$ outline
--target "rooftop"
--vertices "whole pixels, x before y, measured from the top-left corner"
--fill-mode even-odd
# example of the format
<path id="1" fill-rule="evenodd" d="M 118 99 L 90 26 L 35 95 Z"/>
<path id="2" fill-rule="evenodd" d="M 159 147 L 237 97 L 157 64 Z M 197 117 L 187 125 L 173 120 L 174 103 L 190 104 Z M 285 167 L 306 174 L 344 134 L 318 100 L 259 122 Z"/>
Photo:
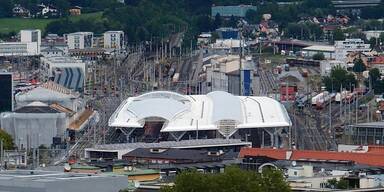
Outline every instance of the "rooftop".
<path id="1" fill-rule="evenodd" d="M 224 153 L 218 156 L 214 156 L 208 155 L 208 151 L 200 150 L 182 149 L 178 149 L 172 148 L 162 149 L 165 151 L 161 152 L 152 152 L 150 148 L 138 148 L 123 155 L 123 158 L 130 158 L 128 157 L 134 158 L 155 159 L 159 159 L 180 160 L 187 160 L 195 162 L 212 161 L 220 161 L 225 158 L 235 158 L 238 154 L 233 152 Z"/>
<path id="2" fill-rule="evenodd" d="M 139 148 L 192 148 L 211 147 L 227 145 L 227 146 L 236 145 L 246 145 L 250 146 L 252 144 L 248 142 L 244 142 L 239 139 L 201 139 L 197 140 L 191 140 L 171 141 L 167 141 L 156 143 L 131 143 L 115 144 L 97 145 L 93 148 L 89 148 L 85 150 L 112 150 L 131 149 L 131 150 Z"/>
<path id="3" fill-rule="evenodd" d="M 314 45 L 312 46 L 311 46 L 303 48 L 303 50 L 308 51 L 315 51 L 330 52 L 335 52 L 335 48 L 334 46 L 318 45 Z"/>
<path id="4" fill-rule="evenodd" d="M 166 122 L 160 132 L 192 131 L 197 130 L 219 130 L 220 122 L 227 121 L 235 122 L 235 129 L 257 128 L 280 127 L 287 127 L 291 126 L 291 122 L 287 112 L 283 105 L 277 101 L 268 97 L 236 96 L 223 91 L 212 92 L 206 95 L 181 95 L 177 93 L 164 91 L 158 91 L 149 93 L 136 97 L 130 97 L 123 102 L 109 119 L 109 126 L 114 127 L 143 128 L 147 118 L 157 117 L 162 119 Z"/>
<path id="5" fill-rule="evenodd" d="M 379 121 L 377 122 L 372 122 L 364 123 L 360 123 L 352 126 L 357 127 L 362 127 L 377 128 L 384 128 L 384 121 Z"/>
<path id="6" fill-rule="evenodd" d="M 14 111 L 17 113 L 59 113 L 61 112 L 57 110 L 53 108 L 52 108 L 46 104 L 45 104 L 41 102 L 33 102 L 23 107 L 19 108 Z"/>
<path id="7" fill-rule="evenodd" d="M 112 175 L 102 174 L 86 174 L 68 173 L 52 171 L 26 170 L 13 170 L 11 171 L 0 171 L 0 191 L 25 192 L 25 191 L 54 192 L 59 190 L 57 189 L 63 189 L 64 191 L 68 191 L 85 192 L 90 191 L 94 192 L 117 191 L 124 188 L 128 185 L 127 177 L 125 176 Z"/>
<path id="8" fill-rule="evenodd" d="M 292 150 L 292 151 L 281 149 L 259 148 L 243 148 L 240 152 L 240 157 L 253 156 L 264 156 L 272 158 L 278 160 L 306 161 L 321 162 L 346 162 L 350 161 L 358 164 L 374 166 L 384 167 L 384 154 L 381 148 L 378 150 L 374 148 L 374 152 L 370 151 L 365 153 L 343 152 L 318 151 L 304 150 Z"/>
<path id="9" fill-rule="evenodd" d="M 68 100 L 78 98 L 78 93 L 72 91 L 60 85 L 53 82 L 48 82 L 27 92 L 21 92 L 16 95 L 15 100 L 18 102 L 41 101 L 49 101 Z"/>

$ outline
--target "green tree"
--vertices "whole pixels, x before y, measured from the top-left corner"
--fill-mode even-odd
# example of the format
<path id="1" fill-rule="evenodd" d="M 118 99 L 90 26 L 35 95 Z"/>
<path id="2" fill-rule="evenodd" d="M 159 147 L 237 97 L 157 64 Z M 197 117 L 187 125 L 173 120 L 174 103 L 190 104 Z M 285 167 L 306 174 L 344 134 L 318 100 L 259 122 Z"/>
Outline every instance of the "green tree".
<path id="1" fill-rule="evenodd" d="M 333 37 L 334 41 L 336 41 L 345 40 L 345 36 L 343 31 L 339 28 L 337 28 L 333 33 Z"/>
<path id="2" fill-rule="evenodd" d="M 249 22 L 249 23 L 254 24 L 258 23 L 260 20 L 258 12 L 254 10 L 248 10 L 246 13 L 245 19 Z"/>
<path id="3" fill-rule="evenodd" d="M 329 76 L 323 77 L 323 83 L 327 90 L 331 92 L 331 91 L 338 90 L 342 87 L 348 89 L 346 90 L 351 90 L 353 86 L 353 85 L 357 85 L 357 81 L 354 74 L 349 72 L 345 69 L 340 66 L 336 66 L 334 67 L 333 67 Z"/>
<path id="4" fill-rule="evenodd" d="M 337 186 L 336 184 L 337 189 L 348 189 L 349 188 L 349 184 L 348 180 L 344 179 L 340 179 L 337 184 Z"/>
<path id="5" fill-rule="evenodd" d="M 315 54 L 314 54 L 312 58 L 314 59 L 312 60 L 324 60 L 325 58 L 324 54 L 322 53 L 317 53 Z"/>
<path id="6" fill-rule="evenodd" d="M 372 81 L 373 82 L 375 82 L 380 80 L 380 73 L 379 69 L 375 68 L 373 68 L 369 70 L 369 74 L 370 78 Z"/>
<path id="7" fill-rule="evenodd" d="M 236 167 L 227 167 L 224 173 L 216 174 L 203 174 L 196 171 L 195 170 L 183 172 L 177 176 L 175 181 L 175 185 L 171 187 L 165 187 L 160 190 L 163 192 L 196 192 L 200 191 L 215 192 L 219 191 L 224 192 L 276 192 L 274 191 L 286 192 L 290 191 L 290 189 L 282 174 L 279 170 L 266 170 L 261 174 L 254 172 L 241 170 L 240 168 Z"/>
<path id="8" fill-rule="evenodd" d="M 215 16 L 215 18 L 213 24 L 213 29 L 215 29 L 220 28 L 222 24 L 222 20 L 220 15 L 218 12 Z"/>
<path id="9" fill-rule="evenodd" d="M 354 61 L 354 65 L 352 69 L 353 71 L 357 73 L 361 73 L 366 70 L 366 67 L 362 59 L 360 58 L 359 58 Z"/>
<path id="10" fill-rule="evenodd" d="M 379 69 L 375 68 L 371 68 L 369 72 L 369 78 L 366 82 L 366 86 L 368 87 L 370 82 L 375 94 L 380 94 L 384 93 L 384 81 L 382 80 L 381 79 L 381 75 Z"/>
<path id="11" fill-rule="evenodd" d="M 11 0 L 0 0 L 0 17 L 11 17 L 12 15 L 13 1 Z"/>
<path id="12" fill-rule="evenodd" d="M 348 189 L 349 187 L 349 182 L 347 180 L 343 179 L 338 180 L 334 178 L 333 179 L 329 179 L 327 182 L 327 187 L 333 189 Z"/>
<path id="13" fill-rule="evenodd" d="M 4 145 L 4 149 L 6 150 L 10 150 L 14 148 L 14 145 L 12 137 L 4 130 L 0 128 L 0 140 L 2 140 Z"/>

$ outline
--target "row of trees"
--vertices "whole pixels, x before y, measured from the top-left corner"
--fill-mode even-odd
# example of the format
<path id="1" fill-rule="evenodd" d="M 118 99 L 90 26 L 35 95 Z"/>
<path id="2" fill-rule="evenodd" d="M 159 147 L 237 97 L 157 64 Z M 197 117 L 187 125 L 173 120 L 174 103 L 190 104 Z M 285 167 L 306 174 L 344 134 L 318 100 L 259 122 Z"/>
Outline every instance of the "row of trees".
<path id="1" fill-rule="evenodd" d="M 280 26 L 287 27 L 288 23 L 297 22 L 301 17 L 312 16 L 319 16 L 324 17 L 330 14 L 334 14 L 335 11 L 330 0 L 305 0 L 300 3 L 284 6 L 279 6 L 276 1 L 264 1 L 262 5 L 258 5 L 258 11 L 249 11 L 246 16 L 247 20 L 252 23 L 259 23 L 261 19 L 263 14 L 272 14 L 273 20 L 277 22 Z"/>
<path id="2" fill-rule="evenodd" d="M 12 9 L 15 4 L 19 4 L 33 13 L 37 11 L 37 5 L 39 4 L 52 5 L 56 7 L 62 14 L 64 16 L 68 15 L 68 9 L 72 6 L 79 6 L 83 8 L 83 12 L 88 12 L 101 11 L 107 8 L 114 6 L 118 6 L 118 2 L 114 0 L 0 0 L 0 17 L 12 17 Z"/>
<path id="3" fill-rule="evenodd" d="M 218 174 L 206 174 L 200 173 L 196 171 L 187 171 L 180 174 L 176 177 L 175 184 L 174 186 L 167 187 L 163 187 L 161 191 L 164 192 L 198 192 L 202 191 L 209 192 L 274 192 L 289 192 L 290 188 L 283 175 L 280 171 L 276 170 L 266 170 L 261 174 L 256 172 L 241 170 L 240 168 L 232 166 L 234 167 L 227 167 L 224 173 Z"/>
<path id="4" fill-rule="evenodd" d="M 358 85 L 358 81 L 355 76 L 356 75 L 339 66 L 335 66 L 331 71 L 330 75 L 323 78 L 323 83 L 328 91 L 332 92 L 333 91 L 339 91 L 342 86 L 343 89 L 350 90 Z M 365 82 L 366 86 L 369 87 L 371 86 L 376 94 L 384 94 L 384 80 L 381 79 L 381 75 L 379 69 L 375 68 L 369 69 L 369 78 Z M 356 59 L 353 68 L 352 66 L 352 71 L 358 75 L 356 76 L 361 76 L 362 72 L 367 70 L 366 67 L 361 59 Z"/>
<path id="5" fill-rule="evenodd" d="M 357 85 L 357 81 L 354 74 L 339 66 L 335 66 L 331 71 L 330 75 L 323 78 L 323 83 L 325 86 L 327 91 L 331 92 L 338 91 L 342 88 L 348 90 L 352 90 L 352 87 Z"/>

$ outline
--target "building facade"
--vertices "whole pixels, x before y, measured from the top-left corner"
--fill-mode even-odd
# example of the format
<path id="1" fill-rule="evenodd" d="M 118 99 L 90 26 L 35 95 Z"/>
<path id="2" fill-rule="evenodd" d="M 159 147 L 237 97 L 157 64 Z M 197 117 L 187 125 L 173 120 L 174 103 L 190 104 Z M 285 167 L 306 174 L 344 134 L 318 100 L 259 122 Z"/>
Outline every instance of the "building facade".
<path id="1" fill-rule="evenodd" d="M 363 40 L 361 39 L 347 39 L 343 41 L 336 41 L 335 44 L 335 60 L 344 61 L 348 60 L 347 59 L 347 55 L 350 53 L 355 52 L 360 52 L 365 53 L 370 52 L 371 48 L 370 49 L 370 44 L 365 44 Z"/>
<path id="2" fill-rule="evenodd" d="M 67 34 L 67 40 L 68 48 L 71 49 L 79 49 L 92 48 L 93 46 L 93 32 L 75 32 L 77 33 L 73 33 Z"/>
<path id="3" fill-rule="evenodd" d="M 104 48 L 109 49 L 114 49 L 119 50 L 124 49 L 124 32 L 122 31 L 108 31 L 104 33 Z"/>
<path id="4" fill-rule="evenodd" d="M 41 69 L 43 72 L 42 78 L 45 80 L 51 80 L 58 84 L 59 84 L 69 89 L 72 89 L 76 91 L 83 92 L 86 80 L 86 64 L 79 60 L 74 59 L 71 57 L 63 56 L 65 57 L 41 57 Z"/>

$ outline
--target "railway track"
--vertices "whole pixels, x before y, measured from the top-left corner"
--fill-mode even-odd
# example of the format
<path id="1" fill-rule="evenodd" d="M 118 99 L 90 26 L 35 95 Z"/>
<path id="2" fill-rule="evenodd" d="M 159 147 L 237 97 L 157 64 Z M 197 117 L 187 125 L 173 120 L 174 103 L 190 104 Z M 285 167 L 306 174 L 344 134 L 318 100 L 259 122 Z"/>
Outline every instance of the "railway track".
<path id="1" fill-rule="evenodd" d="M 261 91 L 261 95 L 268 95 L 268 93 L 273 93 L 275 88 L 276 90 L 277 80 L 272 72 L 268 71 L 260 71 L 260 80 L 261 88 L 260 86 Z"/>

